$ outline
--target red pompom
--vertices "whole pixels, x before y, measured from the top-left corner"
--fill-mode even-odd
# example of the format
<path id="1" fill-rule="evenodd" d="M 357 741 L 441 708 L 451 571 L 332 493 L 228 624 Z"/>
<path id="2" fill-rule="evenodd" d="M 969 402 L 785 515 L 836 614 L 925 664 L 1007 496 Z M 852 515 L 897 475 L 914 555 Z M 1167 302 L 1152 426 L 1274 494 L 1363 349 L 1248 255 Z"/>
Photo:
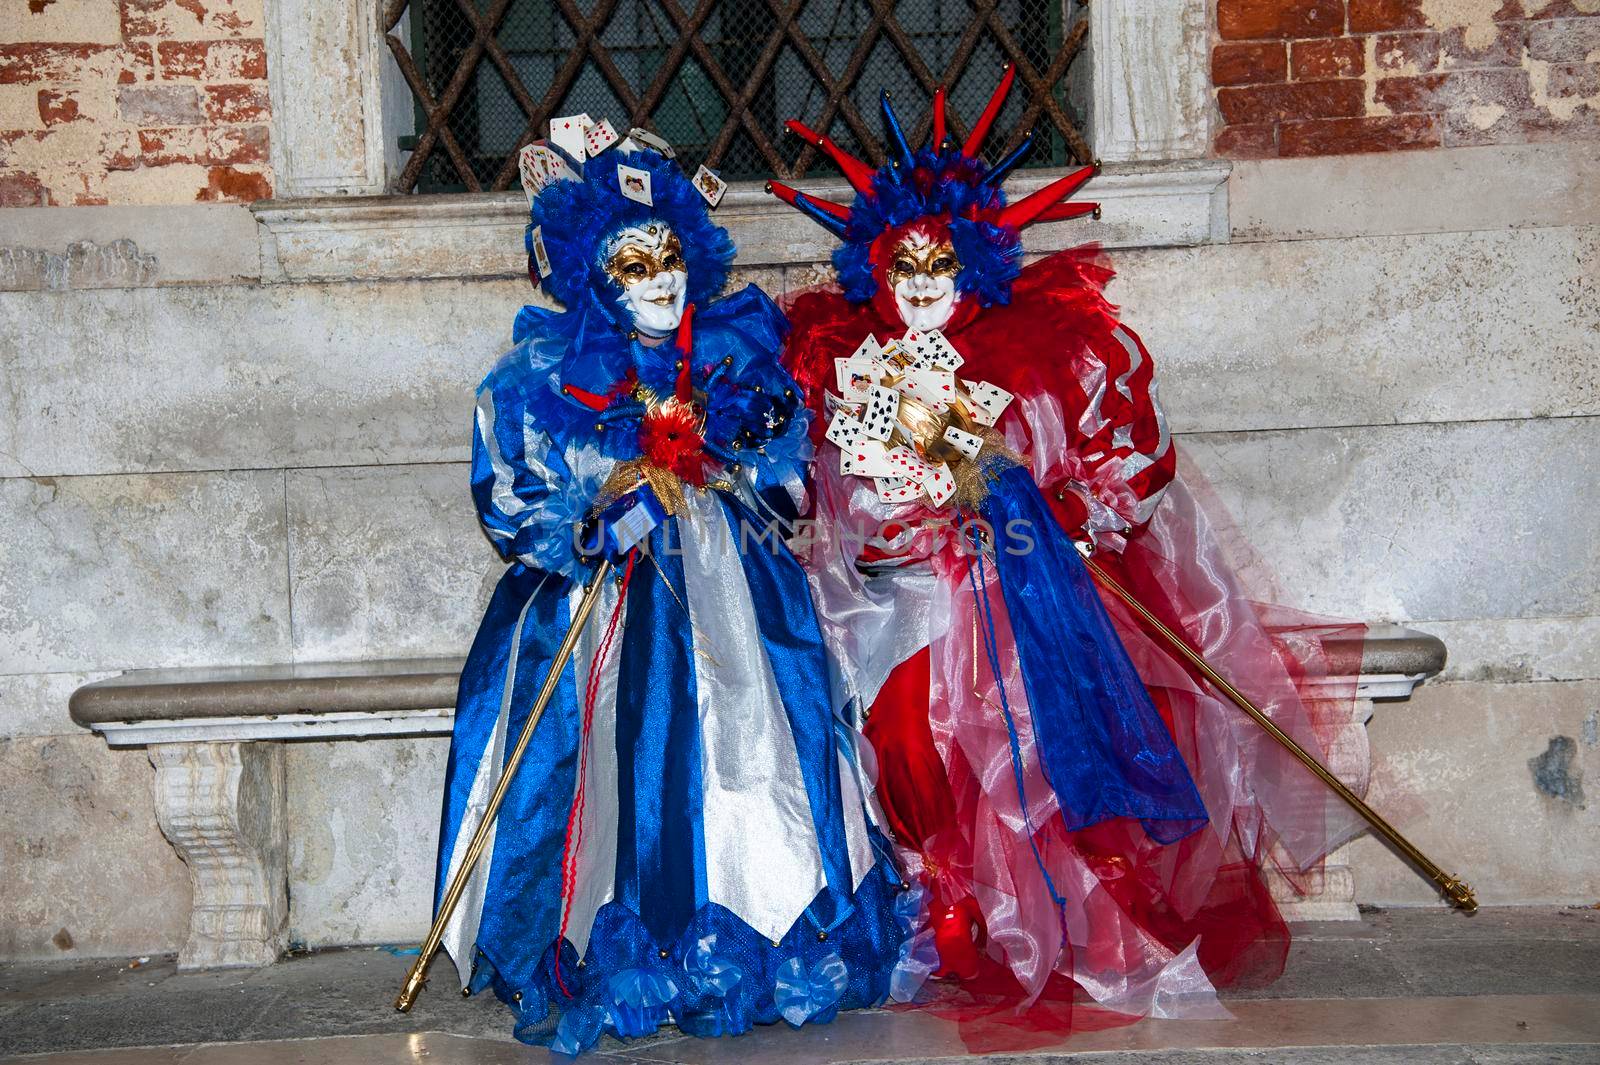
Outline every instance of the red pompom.
<path id="1" fill-rule="evenodd" d="M 690 405 L 669 401 L 648 412 L 641 423 L 640 445 L 643 455 L 653 464 L 668 470 L 686 482 L 698 486 L 706 483 L 705 457 L 702 450 L 704 442 L 699 430 L 699 416 Z"/>

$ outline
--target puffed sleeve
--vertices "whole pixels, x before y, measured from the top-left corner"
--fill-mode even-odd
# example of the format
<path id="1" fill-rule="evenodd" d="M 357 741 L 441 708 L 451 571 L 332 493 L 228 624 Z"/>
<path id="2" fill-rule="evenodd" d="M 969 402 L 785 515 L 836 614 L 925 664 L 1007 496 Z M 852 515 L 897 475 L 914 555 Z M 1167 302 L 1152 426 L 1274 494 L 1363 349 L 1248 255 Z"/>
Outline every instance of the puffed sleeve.
<path id="1" fill-rule="evenodd" d="M 1068 419 L 1052 396 L 1036 396 L 1024 402 L 1025 419 L 1030 428 L 1029 449 L 1034 457 L 1040 485 L 1065 529 L 1077 539 L 1118 550 L 1149 521 L 1175 472 L 1176 455 L 1154 378 L 1152 361 L 1139 336 L 1118 322 L 1089 345 L 1082 366 L 1083 406 Z"/>
<path id="2" fill-rule="evenodd" d="M 541 570 L 575 576 L 585 567 L 576 548 L 576 532 L 599 485 L 570 469 L 548 433 L 531 415 L 520 388 L 496 381 L 493 375 L 479 388 L 474 419 L 471 476 L 472 490 L 481 525 L 503 559 Z"/>

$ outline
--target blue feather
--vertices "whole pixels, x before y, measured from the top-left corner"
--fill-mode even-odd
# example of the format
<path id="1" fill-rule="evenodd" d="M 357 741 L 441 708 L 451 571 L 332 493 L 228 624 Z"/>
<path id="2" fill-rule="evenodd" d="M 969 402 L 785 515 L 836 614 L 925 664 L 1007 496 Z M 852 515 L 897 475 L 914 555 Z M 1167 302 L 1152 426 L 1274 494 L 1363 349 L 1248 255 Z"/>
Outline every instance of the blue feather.
<path id="1" fill-rule="evenodd" d="M 533 199 L 525 243 L 531 255 L 533 226 L 539 226 L 553 273 L 539 282 L 571 312 L 587 304 L 621 327 L 630 325 L 614 298 L 621 291 L 604 269 L 605 242 L 624 228 L 656 222 L 667 226 L 679 236 L 689 275 L 688 300 L 702 306 L 711 300 L 724 286 L 736 251 L 726 230 L 711 221 L 706 203 L 676 163 L 655 152 L 623 152 L 612 149 L 582 164 L 582 181 L 553 181 Z M 653 205 L 642 204 L 622 195 L 617 166 L 626 165 L 649 173 Z"/>
<path id="2" fill-rule="evenodd" d="M 953 244 L 963 267 L 957 278 L 957 290 L 974 295 L 983 306 L 1009 303 L 1011 282 L 1020 273 L 1022 252 L 1020 237 L 987 223 L 968 220 L 967 214 L 1004 206 L 1005 196 L 997 186 L 983 184 L 984 164 L 954 151 L 938 153 L 925 149 L 914 154 L 918 180 L 899 181 L 884 168 L 874 175 L 872 190 L 855 198 L 841 245 L 834 251 L 833 262 L 845 297 L 853 302 L 868 302 L 879 286 L 870 259 L 872 244 L 882 233 L 924 217 L 949 220 Z"/>

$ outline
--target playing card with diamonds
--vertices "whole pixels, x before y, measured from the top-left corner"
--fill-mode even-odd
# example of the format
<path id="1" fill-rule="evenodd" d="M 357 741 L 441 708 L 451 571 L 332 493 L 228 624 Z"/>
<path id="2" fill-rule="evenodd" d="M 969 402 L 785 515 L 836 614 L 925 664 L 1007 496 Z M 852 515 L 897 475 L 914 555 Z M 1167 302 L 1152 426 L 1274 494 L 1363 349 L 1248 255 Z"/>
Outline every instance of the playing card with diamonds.
<path id="1" fill-rule="evenodd" d="M 538 192 L 544 188 L 548 180 L 548 173 L 534 150 L 540 146 L 534 144 L 530 144 L 523 147 L 518 154 L 518 165 L 520 181 L 529 202 L 530 206 Z"/>
<path id="2" fill-rule="evenodd" d="M 607 119 L 603 119 L 597 123 L 590 126 L 586 131 L 584 139 L 585 148 L 589 157 L 593 158 L 617 142 L 619 137 Z"/>
<path id="3" fill-rule="evenodd" d="M 988 382 L 969 382 L 966 387 L 975 407 L 973 417 L 982 424 L 991 426 L 996 423 L 1012 399 L 1011 393 Z"/>
<path id="4" fill-rule="evenodd" d="M 581 113 L 574 115 L 558 117 L 550 119 L 549 142 L 564 152 L 574 161 L 581 162 L 586 158 L 586 133 L 592 122 L 587 114 Z"/>
<path id="5" fill-rule="evenodd" d="M 943 439 L 954 447 L 967 459 L 976 459 L 984 446 L 983 438 L 967 432 L 955 426 L 948 426 L 943 433 Z"/>
<path id="6" fill-rule="evenodd" d="M 921 485 L 931 474 L 933 467 L 912 449 L 905 447 L 898 447 L 887 450 L 886 457 L 896 476 L 905 478 L 914 483 Z"/>
<path id="7" fill-rule="evenodd" d="M 940 463 L 931 466 L 928 475 L 920 486 L 935 506 L 942 506 L 955 492 L 955 479 L 947 465 Z"/>
<path id="8" fill-rule="evenodd" d="M 896 504 L 910 502 L 922 494 L 922 488 L 914 483 L 895 477 L 880 477 L 875 479 L 879 501 L 888 504 Z"/>
<path id="9" fill-rule="evenodd" d="M 617 167 L 618 182 L 620 190 L 625 197 L 648 206 L 653 206 L 650 172 L 620 163 Z"/>
<path id="10" fill-rule="evenodd" d="M 717 175 L 703 164 L 698 169 L 693 180 L 695 188 L 711 207 L 717 207 L 728 185 Z"/>
<path id="11" fill-rule="evenodd" d="M 534 226 L 531 233 L 530 241 L 536 268 L 541 278 L 549 277 L 553 270 L 542 237 L 542 226 Z"/>
<path id="12" fill-rule="evenodd" d="M 862 434 L 863 426 L 860 420 L 841 410 L 835 414 L 826 431 L 826 438 L 845 450 L 849 449 Z"/>
<path id="13" fill-rule="evenodd" d="M 901 391 L 935 412 L 942 412 L 948 409 L 952 400 L 956 398 L 955 378 L 953 372 L 930 369 L 909 369 L 900 387 Z"/>
<path id="14" fill-rule="evenodd" d="M 836 373 L 836 383 L 840 396 L 848 402 L 858 403 L 866 400 L 868 391 L 877 380 L 877 376 L 874 371 L 876 365 L 872 360 L 851 357 L 835 359 Z"/>
<path id="15" fill-rule="evenodd" d="M 875 384 L 867 391 L 866 410 L 862 419 L 864 436 L 877 440 L 887 440 L 896 426 L 901 394 L 894 389 Z"/>
<path id="16" fill-rule="evenodd" d="M 525 156 L 531 172 L 537 180 L 540 190 L 554 180 L 577 180 L 577 175 L 568 162 L 556 151 L 543 142 L 534 142 L 524 148 L 519 156 L 519 164 Z"/>

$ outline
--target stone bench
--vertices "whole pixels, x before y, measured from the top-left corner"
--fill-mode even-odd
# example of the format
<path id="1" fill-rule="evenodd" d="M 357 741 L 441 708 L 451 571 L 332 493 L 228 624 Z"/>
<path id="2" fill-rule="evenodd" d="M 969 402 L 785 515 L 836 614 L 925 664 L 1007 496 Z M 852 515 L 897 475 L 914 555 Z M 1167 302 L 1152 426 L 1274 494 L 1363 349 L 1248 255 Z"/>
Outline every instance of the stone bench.
<path id="1" fill-rule="evenodd" d="M 70 699 L 71 719 L 101 735 L 113 747 L 145 746 L 155 770 L 155 809 L 160 827 L 190 870 L 194 898 L 188 936 L 177 961 L 181 969 L 265 965 L 277 960 L 288 943 L 287 834 L 284 742 L 449 733 L 462 659 L 440 658 L 259 667 L 135 671 L 79 688 Z M 1395 625 L 1373 627 L 1363 647 L 1356 712 L 1330 751 L 1331 767 L 1359 791 L 1365 791 L 1366 729 L 1374 699 L 1401 699 L 1444 666 L 1445 646 L 1434 637 Z M 1355 917 L 1353 880 L 1336 855 L 1327 867 L 1323 893 L 1308 900 L 1275 888 L 1291 918 Z"/>

